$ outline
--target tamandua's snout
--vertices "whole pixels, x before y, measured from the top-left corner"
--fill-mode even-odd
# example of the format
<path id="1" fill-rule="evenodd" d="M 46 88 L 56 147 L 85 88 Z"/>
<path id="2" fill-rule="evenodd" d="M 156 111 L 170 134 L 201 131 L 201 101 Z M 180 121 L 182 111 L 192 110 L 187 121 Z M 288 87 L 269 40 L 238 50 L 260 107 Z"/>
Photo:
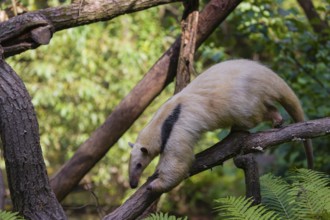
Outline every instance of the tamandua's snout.
<path id="1" fill-rule="evenodd" d="M 140 176 L 136 175 L 133 175 L 129 177 L 129 183 L 131 188 L 134 189 L 138 186 L 138 181 L 139 183 Z"/>
<path id="2" fill-rule="evenodd" d="M 153 158 L 150 154 L 146 148 L 138 144 L 134 144 L 130 143 L 129 144 L 132 148 L 130 159 L 129 168 L 129 183 L 131 188 L 133 189 L 137 187 L 141 176 L 144 170 L 149 164 Z"/>

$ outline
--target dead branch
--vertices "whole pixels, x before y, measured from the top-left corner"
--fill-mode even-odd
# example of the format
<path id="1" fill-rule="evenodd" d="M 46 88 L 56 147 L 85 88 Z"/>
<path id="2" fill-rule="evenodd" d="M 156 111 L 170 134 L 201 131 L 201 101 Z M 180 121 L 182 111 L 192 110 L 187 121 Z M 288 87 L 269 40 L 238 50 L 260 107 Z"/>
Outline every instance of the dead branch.
<path id="1" fill-rule="evenodd" d="M 79 182 L 84 176 L 108 151 L 129 128 L 145 109 L 174 78 L 176 71 L 180 45 L 180 37 L 173 44 L 154 65 L 144 77 L 121 102 L 101 126 L 95 130 L 93 134 L 79 148 L 74 155 L 51 180 L 51 185 L 58 199 L 62 200 Z M 205 7 L 200 16 L 197 33 L 196 42 L 196 50 L 213 31 L 235 8 L 242 0 L 211 0 Z"/>
<path id="2" fill-rule="evenodd" d="M 61 30 L 88 24 L 100 21 L 107 21 L 124 14 L 131 13 L 147 9 L 148 8 L 164 4 L 181 1 L 179 0 L 115 0 L 117 1 L 109 0 L 91 1 L 85 0 L 80 1 L 66 6 L 54 7 L 40 10 L 23 14 L 12 18 L 7 21 L 0 23 L 0 43 L 4 49 L 4 56 L 9 57 L 27 50 L 35 48 L 43 44 L 36 41 L 31 35 L 31 31 L 39 27 L 43 27 L 47 26 L 47 29 L 53 33 Z M 35 23 L 32 17 L 42 17 L 43 22 Z"/>
<path id="3" fill-rule="evenodd" d="M 195 50 L 196 38 L 199 14 L 198 9 L 199 4 L 198 0 L 188 1 L 185 0 L 183 4 L 185 8 L 182 19 L 181 24 L 181 42 L 180 53 L 178 63 L 177 73 L 176 80 L 175 93 L 179 92 L 185 87 L 189 84 L 191 75 L 194 71 L 193 67 L 193 63 Z"/>
<path id="4" fill-rule="evenodd" d="M 190 177 L 215 166 L 221 165 L 226 161 L 238 155 L 259 152 L 282 143 L 293 141 L 301 141 L 307 138 L 313 138 L 330 134 L 330 117 L 299 123 L 289 125 L 280 129 L 276 129 L 250 134 L 247 132 L 233 132 L 223 140 L 202 152 L 196 155 L 196 160 L 191 169 Z M 104 220 L 114 220 L 121 219 L 132 220 L 136 218 L 156 199 L 162 194 L 160 193 L 153 193 L 146 189 L 147 186 L 151 180 L 150 179 L 145 183 L 127 200 L 118 208 L 108 215 L 104 217 Z"/>

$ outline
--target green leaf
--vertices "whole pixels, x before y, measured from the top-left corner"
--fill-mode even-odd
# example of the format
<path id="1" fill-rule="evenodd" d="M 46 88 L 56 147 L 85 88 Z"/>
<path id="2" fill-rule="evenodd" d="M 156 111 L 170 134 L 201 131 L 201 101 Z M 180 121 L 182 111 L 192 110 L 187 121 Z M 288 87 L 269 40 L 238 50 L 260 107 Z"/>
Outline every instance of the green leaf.
<path id="1" fill-rule="evenodd" d="M 0 219 L 3 220 L 24 220 L 24 218 L 18 215 L 20 214 L 17 212 L 12 212 L 8 211 L 0 210 Z"/>
<path id="2" fill-rule="evenodd" d="M 143 219 L 146 220 L 188 220 L 188 218 L 186 217 L 182 217 L 178 218 L 175 216 L 167 214 L 169 213 L 164 213 L 166 214 L 160 212 L 160 213 L 151 214 L 151 216 Z"/>

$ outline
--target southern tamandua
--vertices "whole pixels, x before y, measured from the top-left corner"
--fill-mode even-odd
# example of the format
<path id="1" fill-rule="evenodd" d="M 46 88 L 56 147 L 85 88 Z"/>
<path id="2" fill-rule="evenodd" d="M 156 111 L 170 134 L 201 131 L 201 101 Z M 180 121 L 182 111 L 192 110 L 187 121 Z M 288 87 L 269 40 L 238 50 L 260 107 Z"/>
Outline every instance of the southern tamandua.
<path id="1" fill-rule="evenodd" d="M 221 128 L 231 128 L 235 130 L 246 130 L 254 127 L 262 121 L 272 121 L 274 127 L 281 125 L 283 120 L 274 103 L 277 102 L 281 104 L 293 119 L 296 122 L 304 121 L 304 114 L 298 98 L 290 88 L 278 75 L 268 68 L 256 62 L 242 59 L 226 61 L 213 66 L 201 74 L 186 87 L 163 104 L 147 125 L 139 134 L 135 144 L 130 144 L 132 148 L 129 167 L 130 186 L 133 188 L 137 187 L 141 174 L 149 163 L 160 153 L 160 158 L 157 167 L 157 177 L 148 185 L 149 190 L 163 192 L 170 190 L 188 176 L 189 170 L 194 160 L 193 146 L 198 140 L 203 132 Z M 305 140 L 304 145 L 309 168 L 313 168 L 313 156 L 311 140 Z"/>

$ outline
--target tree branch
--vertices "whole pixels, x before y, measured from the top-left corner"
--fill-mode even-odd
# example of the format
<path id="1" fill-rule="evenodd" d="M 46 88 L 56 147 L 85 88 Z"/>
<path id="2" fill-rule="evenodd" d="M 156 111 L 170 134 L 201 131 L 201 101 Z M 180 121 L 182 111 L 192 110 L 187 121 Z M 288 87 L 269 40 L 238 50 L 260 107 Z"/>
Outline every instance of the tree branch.
<path id="1" fill-rule="evenodd" d="M 101 126 L 95 130 L 93 134 L 79 148 L 74 155 L 51 180 L 51 185 L 58 199 L 62 200 L 79 182 L 84 176 L 107 152 L 129 128 L 145 109 L 174 78 L 176 71 L 180 45 L 180 36 L 173 44 L 154 65 L 144 77 L 121 102 Z M 211 0 L 200 14 L 196 39 L 196 50 L 212 32 L 231 12 L 242 0 Z"/>
<path id="2" fill-rule="evenodd" d="M 327 22 L 327 21 L 321 19 L 320 15 L 318 14 L 312 1 L 313 0 L 297 0 L 299 4 L 300 5 L 309 21 L 309 22 L 313 29 L 315 33 L 319 34 L 323 36 L 329 36 L 329 26 Z"/>
<path id="3" fill-rule="evenodd" d="M 260 185 L 259 176 L 258 165 L 254 157 L 254 153 L 249 153 L 251 154 L 239 155 L 234 158 L 235 167 L 243 169 L 245 177 L 246 194 L 246 198 L 252 198 L 253 200 L 253 205 L 256 205 L 261 203 L 261 198 Z"/>
<path id="4" fill-rule="evenodd" d="M 330 134 L 330 117 L 294 124 L 278 129 L 273 129 L 266 131 L 250 134 L 247 132 L 233 132 L 223 140 L 202 152 L 197 154 L 195 162 L 192 167 L 190 173 L 190 177 L 215 166 L 221 165 L 226 161 L 238 155 L 252 153 L 257 151 L 258 152 L 279 144 L 292 141 L 300 141 L 305 138 L 313 138 Z M 146 189 L 147 186 L 151 180 L 149 179 L 127 200 L 118 208 L 108 215 L 104 217 L 104 220 L 110 220 L 121 219 L 132 220 L 139 216 L 153 201 L 159 197 L 163 193 L 154 193 Z"/>
<path id="5" fill-rule="evenodd" d="M 49 8 L 27 13 L 17 16 L 16 16 L 5 22 L 0 23 L 0 43 L 4 48 L 4 56 L 7 57 L 20 53 L 27 50 L 35 48 L 42 45 L 34 40 L 30 33 L 35 27 L 44 26 L 49 26 L 49 31 L 56 32 L 61 30 L 88 24 L 100 21 L 107 21 L 124 14 L 131 13 L 147 9 L 156 6 L 169 3 L 178 2 L 181 0 L 103 0 L 95 1 L 81 0 L 84 4 L 74 3 L 70 5 Z M 32 22 L 34 17 L 44 17 L 43 22 L 36 24 Z"/>
<path id="6" fill-rule="evenodd" d="M 193 65 L 194 56 L 195 50 L 198 21 L 199 14 L 198 10 L 199 2 L 198 0 L 188 0 L 190 1 L 185 0 L 183 4 L 185 8 L 184 10 L 183 17 L 181 23 L 181 42 L 180 53 L 178 63 L 177 74 L 176 79 L 175 94 L 181 91 L 185 87 L 189 84 L 190 80 L 190 75 L 194 72 Z"/>

